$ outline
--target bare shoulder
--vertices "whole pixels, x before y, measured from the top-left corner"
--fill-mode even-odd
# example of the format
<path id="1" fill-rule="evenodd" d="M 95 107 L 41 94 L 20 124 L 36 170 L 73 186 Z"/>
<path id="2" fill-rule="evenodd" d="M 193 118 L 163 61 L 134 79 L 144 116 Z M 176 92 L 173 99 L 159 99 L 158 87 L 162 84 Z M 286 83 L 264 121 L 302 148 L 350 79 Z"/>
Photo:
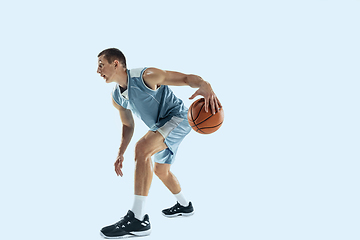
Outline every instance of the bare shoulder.
<path id="1" fill-rule="evenodd" d="M 148 87 L 155 90 L 156 88 L 157 90 L 158 85 L 161 85 L 164 80 L 166 76 L 166 71 L 156 68 L 150 67 L 145 70 L 142 77 L 143 77 L 144 81 Z"/>
<path id="2" fill-rule="evenodd" d="M 161 77 L 161 76 L 166 74 L 166 71 L 156 68 L 152 67 L 149 67 L 151 68 L 147 68 L 144 72 L 143 75 L 144 81 L 146 77 L 146 79 L 158 78 Z"/>

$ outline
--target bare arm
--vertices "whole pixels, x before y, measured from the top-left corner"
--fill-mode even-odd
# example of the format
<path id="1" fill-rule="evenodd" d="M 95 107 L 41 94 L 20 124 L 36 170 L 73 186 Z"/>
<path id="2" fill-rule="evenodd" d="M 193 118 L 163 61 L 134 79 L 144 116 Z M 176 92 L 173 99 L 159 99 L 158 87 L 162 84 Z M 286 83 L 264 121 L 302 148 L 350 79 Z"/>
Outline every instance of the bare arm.
<path id="1" fill-rule="evenodd" d="M 130 110 L 126 109 L 119 105 L 112 99 L 114 107 L 118 109 L 120 114 L 120 118 L 122 122 L 122 137 L 120 146 L 118 156 L 114 164 L 115 168 L 115 172 L 116 172 L 118 176 L 123 176 L 123 174 L 121 170 L 123 166 L 122 164 L 124 160 L 123 156 L 132 138 L 134 130 L 134 125 L 135 127 L 134 120 L 132 114 Z"/>
<path id="2" fill-rule="evenodd" d="M 154 68 L 149 68 L 144 71 L 143 78 L 145 82 L 150 88 L 155 89 L 157 85 L 162 85 L 185 86 L 187 85 L 193 88 L 198 88 L 198 90 L 189 98 L 192 99 L 199 95 L 203 96 L 205 100 L 205 111 L 208 111 L 208 106 L 210 105 L 213 115 L 217 111 L 222 107 L 220 102 L 216 96 L 210 84 L 204 80 L 199 76 L 191 74 L 185 74 L 177 72 L 171 71 L 165 71 L 160 69 Z"/>

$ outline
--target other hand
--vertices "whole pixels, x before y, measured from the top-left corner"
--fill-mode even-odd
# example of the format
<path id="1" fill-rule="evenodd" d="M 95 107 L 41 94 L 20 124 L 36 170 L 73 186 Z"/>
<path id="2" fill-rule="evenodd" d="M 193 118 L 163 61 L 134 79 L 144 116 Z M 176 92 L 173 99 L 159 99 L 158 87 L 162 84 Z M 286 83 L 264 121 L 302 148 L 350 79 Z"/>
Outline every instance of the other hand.
<path id="1" fill-rule="evenodd" d="M 205 110 L 207 113 L 210 105 L 212 114 L 215 114 L 222 106 L 220 102 L 212 89 L 211 84 L 205 81 L 200 85 L 199 89 L 188 99 L 193 99 L 197 96 L 200 95 L 204 97 L 205 101 Z"/>
<path id="2" fill-rule="evenodd" d="M 119 154 L 114 164 L 115 168 L 115 173 L 116 171 L 117 176 L 121 176 L 122 178 L 123 174 L 122 170 L 124 158 L 122 154 Z"/>

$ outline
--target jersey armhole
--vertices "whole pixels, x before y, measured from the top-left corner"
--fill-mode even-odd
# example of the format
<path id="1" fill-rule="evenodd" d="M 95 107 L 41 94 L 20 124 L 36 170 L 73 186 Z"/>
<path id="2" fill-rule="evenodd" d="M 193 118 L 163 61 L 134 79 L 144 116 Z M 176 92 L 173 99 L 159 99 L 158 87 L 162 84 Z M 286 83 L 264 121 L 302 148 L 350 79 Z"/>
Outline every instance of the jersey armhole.
<path id="1" fill-rule="evenodd" d="M 115 108 L 119 110 L 119 108 L 122 106 L 120 104 L 115 101 L 113 93 L 111 95 L 112 103 Z"/>
<path id="2" fill-rule="evenodd" d="M 158 91 L 161 87 L 163 85 L 158 85 L 156 90 L 154 90 L 148 87 L 145 82 L 143 76 L 144 73 L 147 68 L 148 70 L 148 67 L 146 67 L 141 71 L 140 78 L 144 87 L 148 90 L 152 92 L 154 92 Z"/>
<path id="3" fill-rule="evenodd" d="M 113 90 L 111 94 L 113 105 L 114 103 L 117 104 L 119 106 L 123 107 L 116 99 L 116 95 L 120 94 L 121 96 L 120 89 L 117 85 L 116 85 Z M 116 93 L 117 92 L 119 93 Z M 115 105 L 114 106 L 115 108 Z"/>

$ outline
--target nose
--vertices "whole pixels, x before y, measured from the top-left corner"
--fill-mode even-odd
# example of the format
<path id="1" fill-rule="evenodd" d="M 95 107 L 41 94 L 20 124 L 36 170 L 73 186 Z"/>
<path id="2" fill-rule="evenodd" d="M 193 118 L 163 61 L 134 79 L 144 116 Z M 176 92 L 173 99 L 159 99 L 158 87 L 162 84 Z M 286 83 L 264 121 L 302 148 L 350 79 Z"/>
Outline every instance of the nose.
<path id="1" fill-rule="evenodd" d="M 100 75 L 101 72 L 99 68 L 97 69 L 97 73 L 99 73 Z"/>

